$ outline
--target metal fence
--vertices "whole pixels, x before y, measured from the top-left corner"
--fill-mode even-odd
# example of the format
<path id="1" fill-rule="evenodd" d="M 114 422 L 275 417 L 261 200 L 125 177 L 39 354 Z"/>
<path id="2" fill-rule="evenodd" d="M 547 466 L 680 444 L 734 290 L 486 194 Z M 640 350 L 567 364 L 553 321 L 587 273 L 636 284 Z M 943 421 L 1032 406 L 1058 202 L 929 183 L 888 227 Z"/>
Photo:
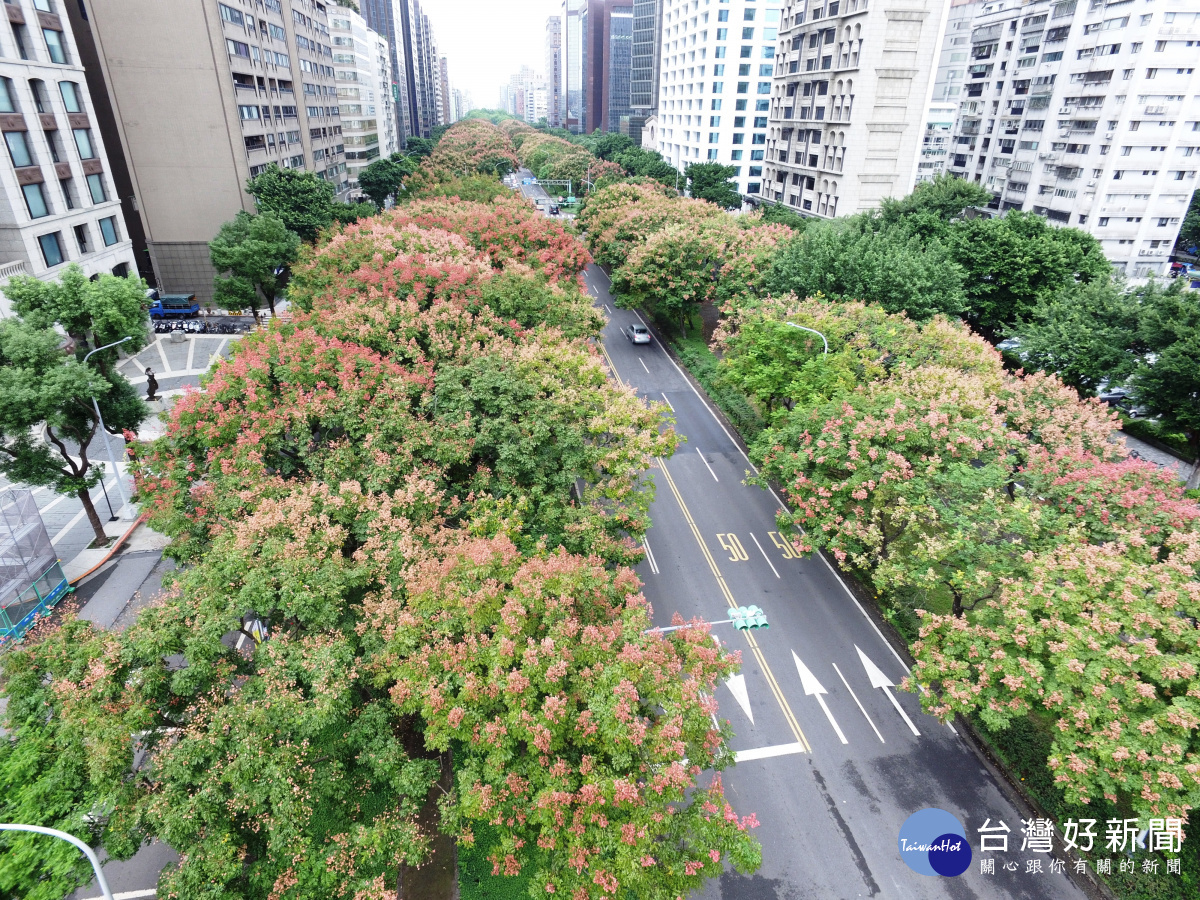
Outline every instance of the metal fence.
<path id="1" fill-rule="evenodd" d="M 0 494 L 0 646 L 20 637 L 32 626 L 38 615 L 47 613 L 70 589 L 62 570 L 32 492 L 28 490 L 8 490 Z"/>

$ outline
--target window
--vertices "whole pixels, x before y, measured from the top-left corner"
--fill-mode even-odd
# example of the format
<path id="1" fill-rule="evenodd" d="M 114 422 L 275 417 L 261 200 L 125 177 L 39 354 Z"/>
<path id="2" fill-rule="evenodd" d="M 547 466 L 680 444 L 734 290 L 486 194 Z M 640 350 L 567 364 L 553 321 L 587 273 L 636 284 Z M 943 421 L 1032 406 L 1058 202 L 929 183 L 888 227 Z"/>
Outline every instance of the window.
<path id="1" fill-rule="evenodd" d="M 1043 63 L 1058 61 L 1063 58 L 1063 51 L 1058 51 L 1054 52 L 1043 54 L 1042 59 Z"/>
<path id="2" fill-rule="evenodd" d="M 99 220 L 99 225 L 105 246 L 110 246 L 118 242 L 119 238 L 116 222 L 116 216 Z"/>
<path id="3" fill-rule="evenodd" d="M 239 105 L 239 115 L 242 120 L 256 120 L 260 118 L 259 107 L 255 105 Z"/>
<path id="4" fill-rule="evenodd" d="M 41 182 L 22 186 L 22 190 L 30 216 L 34 219 L 46 216 L 50 213 L 45 200 Z"/>
<path id="5" fill-rule="evenodd" d="M 716 31 L 718 41 L 723 41 L 727 40 L 727 36 L 728 28 L 718 28 Z"/>
<path id="6" fill-rule="evenodd" d="M 739 76 L 750 76 L 750 64 L 744 64 L 739 66 L 738 72 Z"/>
<path id="7" fill-rule="evenodd" d="M 62 33 L 56 30 L 44 28 L 43 33 L 51 61 L 58 64 L 66 64 L 67 61 L 64 46 L 62 40 Z"/>
<path id="8" fill-rule="evenodd" d="M 761 95 L 770 94 L 771 88 L 771 82 L 759 82 L 757 88 L 757 93 Z"/>
<path id="9" fill-rule="evenodd" d="M 89 245 L 89 237 L 87 224 L 75 225 L 73 229 L 75 236 L 76 242 L 81 255 L 85 255 L 90 252 Z"/>
<path id="10" fill-rule="evenodd" d="M 749 83 L 747 82 L 737 82 L 737 93 L 742 94 L 748 93 Z"/>
<path id="11" fill-rule="evenodd" d="M 746 117 L 742 116 L 734 117 L 734 128 L 745 128 Z"/>
<path id="12" fill-rule="evenodd" d="M 711 102 L 711 110 L 722 110 L 722 100 L 718 99 L 713 99 Z"/>
<path id="13" fill-rule="evenodd" d="M 723 82 L 713 82 L 712 89 L 712 93 L 723 93 Z"/>
<path id="14" fill-rule="evenodd" d="M 218 3 L 220 17 L 224 20 L 238 26 L 244 26 L 244 18 L 242 13 L 229 7 L 224 4 Z"/>
<path id="15" fill-rule="evenodd" d="M 34 0 L 34 7 L 41 11 L 54 13 L 50 0 Z"/>
<path id="16" fill-rule="evenodd" d="M 65 81 L 59 83 L 60 91 L 65 107 L 67 111 L 77 113 L 82 111 L 81 102 L 77 84 L 73 82 Z"/>
<path id="17" fill-rule="evenodd" d="M 729 19 L 729 10 L 722 10 L 718 12 L 718 22 L 727 22 Z"/>
<path id="18" fill-rule="evenodd" d="M 752 143 L 756 145 L 762 145 L 766 143 L 766 133 L 757 133 L 752 135 Z"/>
<path id="19" fill-rule="evenodd" d="M 64 260 L 59 235 L 58 233 L 39 236 L 38 239 L 43 257 L 47 267 L 52 267 L 61 264 Z"/>
<path id="20" fill-rule="evenodd" d="M 709 149 L 707 155 L 707 159 L 710 161 L 715 161 L 718 157 L 718 153 L 717 149 Z"/>
<path id="21" fill-rule="evenodd" d="M 732 143 L 736 145 L 744 143 L 744 133 L 734 133 L 733 136 Z"/>
<path id="22" fill-rule="evenodd" d="M 759 70 L 759 77 L 771 77 L 773 74 L 773 65 L 769 64 L 761 64 Z"/>
<path id="23" fill-rule="evenodd" d="M 719 127 L 720 123 L 720 116 L 710 116 L 710 127 Z"/>
<path id="24" fill-rule="evenodd" d="M 754 40 L 754 27 L 747 27 L 742 29 L 742 40 Z"/>
<path id="25" fill-rule="evenodd" d="M 271 38 L 286 42 L 286 34 L 280 26 L 273 24 L 269 24 L 269 33 Z"/>
<path id="26" fill-rule="evenodd" d="M 33 165 L 33 160 L 30 153 L 24 132 L 5 132 L 4 136 L 14 167 L 23 167 Z"/>
<path id="27" fill-rule="evenodd" d="M 708 143 L 713 144 L 719 143 L 719 132 L 710 132 L 709 134 Z"/>
<path id="28" fill-rule="evenodd" d="M 752 150 L 751 153 L 751 157 L 750 157 L 752 161 L 762 161 L 764 158 L 764 150 Z"/>
<path id="29" fill-rule="evenodd" d="M 12 95 L 11 83 L 10 79 L 0 77 L 0 112 L 15 112 L 16 110 L 13 102 Z"/>
<path id="30" fill-rule="evenodd" d="M 12 29 L 19 56 L 24 60 L 30 60 L 27 44 L 27 34 L 25 26 L 20 24 L 13 24 Z"/>
<path id="31" fill-rule="evenodd" d="M 74 138 L 79 154 L 82 159 L 90 159 L 95 158 L 95 154 L 90 134 L 90 129 L 73 129 Z"/>
<path id="32" fill-rule="evenodd" d="M 754 122 L 754 128 L 767 128 L 767 117 L 755 117 Z"/>
<path id="33" fill-rule="evenodd" d="M 232 56 L 237 56 L 250 59 L 250 50 L 249 45 L 243 42 L 235 41 L 230 39 L 226 39 L 227 52 Z"/>
<path id="34" fill-rule="evenodd" d="M 724 46 L 719 46 L 715 48 L 714 57 L 720 59 L 726 58 L 726 54 L 727 48 Z"/>
<path id="35" fill-rule="evenodd" d="M 106 202 L 108 199 L 102 175 L 98 174 L 92 174 L 87 176 L 87 180 L 92 200 L 95 204 Z"/>
<path id="36" fill-rule="evenodd" d="M 755 19 L 756 10 L 752 8 L 748 8 L 744 10 L 744 21 L 754 21 Z"/>
<path id="37" fill-rule="evenodd" d="M 724 64 L 713 65 L 713 74 L 716 76 L 723 76 L 725 67 Z"/>
<path id="38" fill-rule="evenodd" d="M 739 58 L 748 59 L 752 57 L 753 46 L 743 45 L 739 51 Z M 747 72 L 744 74 L 748 74 L 748 70 Z"/>
<path id="39" fill-rule="evenodd" d="M 765 100 L 757 100 L 756 103 L 755 110 L 761 112 L 765 112 L 769 111 L 769 101 Z"/>
<path id="40" fill-rule="evenodd" d="M 740 161 L 743 157 L 743 150 L 738 149 L 731 152 L 731 159 L 735 161 Z"/>
<path id="41" fill-rule="evenodd" d="M 775 56 L 775 48 L 772 46 L 763 46 L 762 49 L 762 58 L 767 59 L 773 59 Z"/>

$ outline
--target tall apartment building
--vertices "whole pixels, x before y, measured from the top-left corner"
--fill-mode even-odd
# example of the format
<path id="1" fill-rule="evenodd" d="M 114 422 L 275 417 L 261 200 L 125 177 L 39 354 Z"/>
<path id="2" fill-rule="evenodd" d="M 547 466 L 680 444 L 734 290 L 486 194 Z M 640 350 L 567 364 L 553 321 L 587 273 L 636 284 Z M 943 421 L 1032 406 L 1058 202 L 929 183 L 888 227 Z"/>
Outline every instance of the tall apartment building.
<path id="1" fill-rule="evenodd" d="M 472 108 L 470 94 L 457 88 L 452 89 L 452 101 L 454 109 L 454 121 L 459 121 L 465 118 Z"/>
<path id="2" fill-rule="evenodd" d="M 682 171 L 691 163 L 714 161 L 735 167 L 737 188 L 741 194 L 757 195 L 763 192 L 763 174 L 767 159 L 770 107 L 778 39 L 784 0 L 734 0 L 730 3 L 701 8 L 686 0 L 665 0 L 661 38 L 661 67 L 657 123 L 657 148 L 667 161 Z"/>
<path id="3" fill-rule="evenodd" d="M 364 17 L 345 7 L 332 7 L 329 16 L 337 90 L 349 187 L 355 191 L 358 186 L 358 173 L 374 159 L 390 155 L 399 149 L 396 139 L 395 113 L 391 93 L 390 48 L 386 40 L 367 27 Z"/>
<path id="4" fill-rule="evenodd" d="M 545 65 L 547 100 L 547 120 L 550 127 L 563 127 L 563 65 L 562 16 L 549 16 L 546 21 L 545 38 Z"/>
<path id="5" fill-rule="evenodd" d="M 9 27 L 0 32 L 0 120 L 10 164 L 0 167 L 0 289 L 10 276 L 25 275 L 51 279 L 73 261 L 89 274 L 128 274 L 136 270 L 133 245 L 127 231 L 90 90 L 70 23 L 51 0 L 12 0 L 5 5 Z M 0 292 L 0 318 L 9 313 L 7 301 Z"/>
<path id="6" fill-rule="evenodd" d="M 324 3 L 306 0 L 85 0 L 85 4 L 62 2 L 81 43 L 89 42 L 97 65 L 88 74 L 93 92 L 107 91 L 107 127 L 119 137 L 123 174 L 131 184 L 158 287 L 166 291 L 188 291 L 206 299 L 211 296 L 213 273 L 206 244 L 238 210 L 256 211 L 253 199 L 243 191 L 247 180 L 272 165 L 314 171 L 344 197 L 348 189 L 328 16 Z"/>
<path id="7" fill-rule="evenodd" d="M 441 100 L 441 117 L 438 124 L 448 125 L 456 121 L 453 114 L 452 91 L 448 71 L 448 60 L 446 56 L 441 56 L 439 66 L 440 76 L 439 85 Z"/>
<path id="8" fill-rule="evenodd" d="M 866 0 L 787 0 L 779 36 L 762 196 L 813 216 L 830 217 L 876 207 L 883 198 L 907 194 L 915 180 L 923 139 L 935 57 L 949 7 L 944 0 L 907 0 L 902 5 Z"/>
<path id="9" fill-rule="evenodd" d="M 641 145 L 643 129 L 647 120 L 657 110 L 661 53 L 661 39 L 663 7 L 664 0 L 633 0 L 633 25 L 631 47 L 630 101 L 630 116 L 628 133 L 636 145 Z"/>
<path id="10" fill-rule="evenodd" d="M 410 132 L 411 120 L 409 105 L 407 41 L 405 37 L 403 0 L 358 0 L 360 11 L 369 28 L 386 39 L 389 48 L 392 100 L 397 142 L 402 147 Z"/>
<path id="11" fill-rule="evenodd" d="M 925 122 L 925 129 L 915 182 L 928 181 L 947 171 L 948 153 L 970 49 L 970 33 L 974 16 L 983 4 L 985 0 L 951 0 L 950 7 L 941 42 L 941 48 L 933 78 L 933 85 Z"/>
<path id="12" fill-rule="evenodd" d="M 995 2 L 982 6 L 971 31 L 971 59 L 954 134 L 950 171 L 982 184 L 994 193 L 994 208 L 1031 210 L 1061 224 L 1083 228 L 1098 238 L 1114 268 L 1131 276 L 1163 275 L 1200 170 L 1200 15 L 1194 0 L 1036 0 L 1027 3 Z"/>
<path id="13" fill-rule="evenodd" d="M 587 133 L 586 93 L 584 87 L 584 74 L 587 68 L 588 44 L 587 40 L 590 0 L 563 0 L 564 35 L 563 40 L 563 69 L 564 127 L 574 133 Z"/>

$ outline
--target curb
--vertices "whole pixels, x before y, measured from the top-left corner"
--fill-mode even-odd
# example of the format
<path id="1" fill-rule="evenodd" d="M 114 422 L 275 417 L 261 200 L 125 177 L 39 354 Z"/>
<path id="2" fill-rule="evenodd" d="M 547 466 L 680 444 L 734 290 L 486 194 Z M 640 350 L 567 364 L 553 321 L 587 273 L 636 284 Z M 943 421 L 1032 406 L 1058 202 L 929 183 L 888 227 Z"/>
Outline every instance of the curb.
<path id="1" fill-rule="evenodd" d="M 88 570 L 69 581 L 70 586 L 75 587 L 106 563 L 119 552 L 134 530 L 144 523 L 149 514 L 143 511 L 130 527 L 113 545 L 105 556 Z"/>

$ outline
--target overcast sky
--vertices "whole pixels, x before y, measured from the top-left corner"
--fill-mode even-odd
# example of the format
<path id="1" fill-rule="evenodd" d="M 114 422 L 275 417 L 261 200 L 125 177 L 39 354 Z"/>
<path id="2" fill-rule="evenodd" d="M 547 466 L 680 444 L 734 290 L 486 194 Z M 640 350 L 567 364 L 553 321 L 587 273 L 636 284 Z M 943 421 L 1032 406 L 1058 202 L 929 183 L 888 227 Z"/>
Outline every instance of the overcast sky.
<path id="1" fill-rule="evenodd" d="M 544 43 L 546 18 L 551 15 L 561 15 L 561 0 L 425 0 L 421 6 L 432 22 L 440 54 L 447 56 L 451 86 L 470 92 L 474 105 L 479 108 L 496 108 L 499 102 L 499 89 L 524 63 L 544 75 L 545 63 Z"/>

